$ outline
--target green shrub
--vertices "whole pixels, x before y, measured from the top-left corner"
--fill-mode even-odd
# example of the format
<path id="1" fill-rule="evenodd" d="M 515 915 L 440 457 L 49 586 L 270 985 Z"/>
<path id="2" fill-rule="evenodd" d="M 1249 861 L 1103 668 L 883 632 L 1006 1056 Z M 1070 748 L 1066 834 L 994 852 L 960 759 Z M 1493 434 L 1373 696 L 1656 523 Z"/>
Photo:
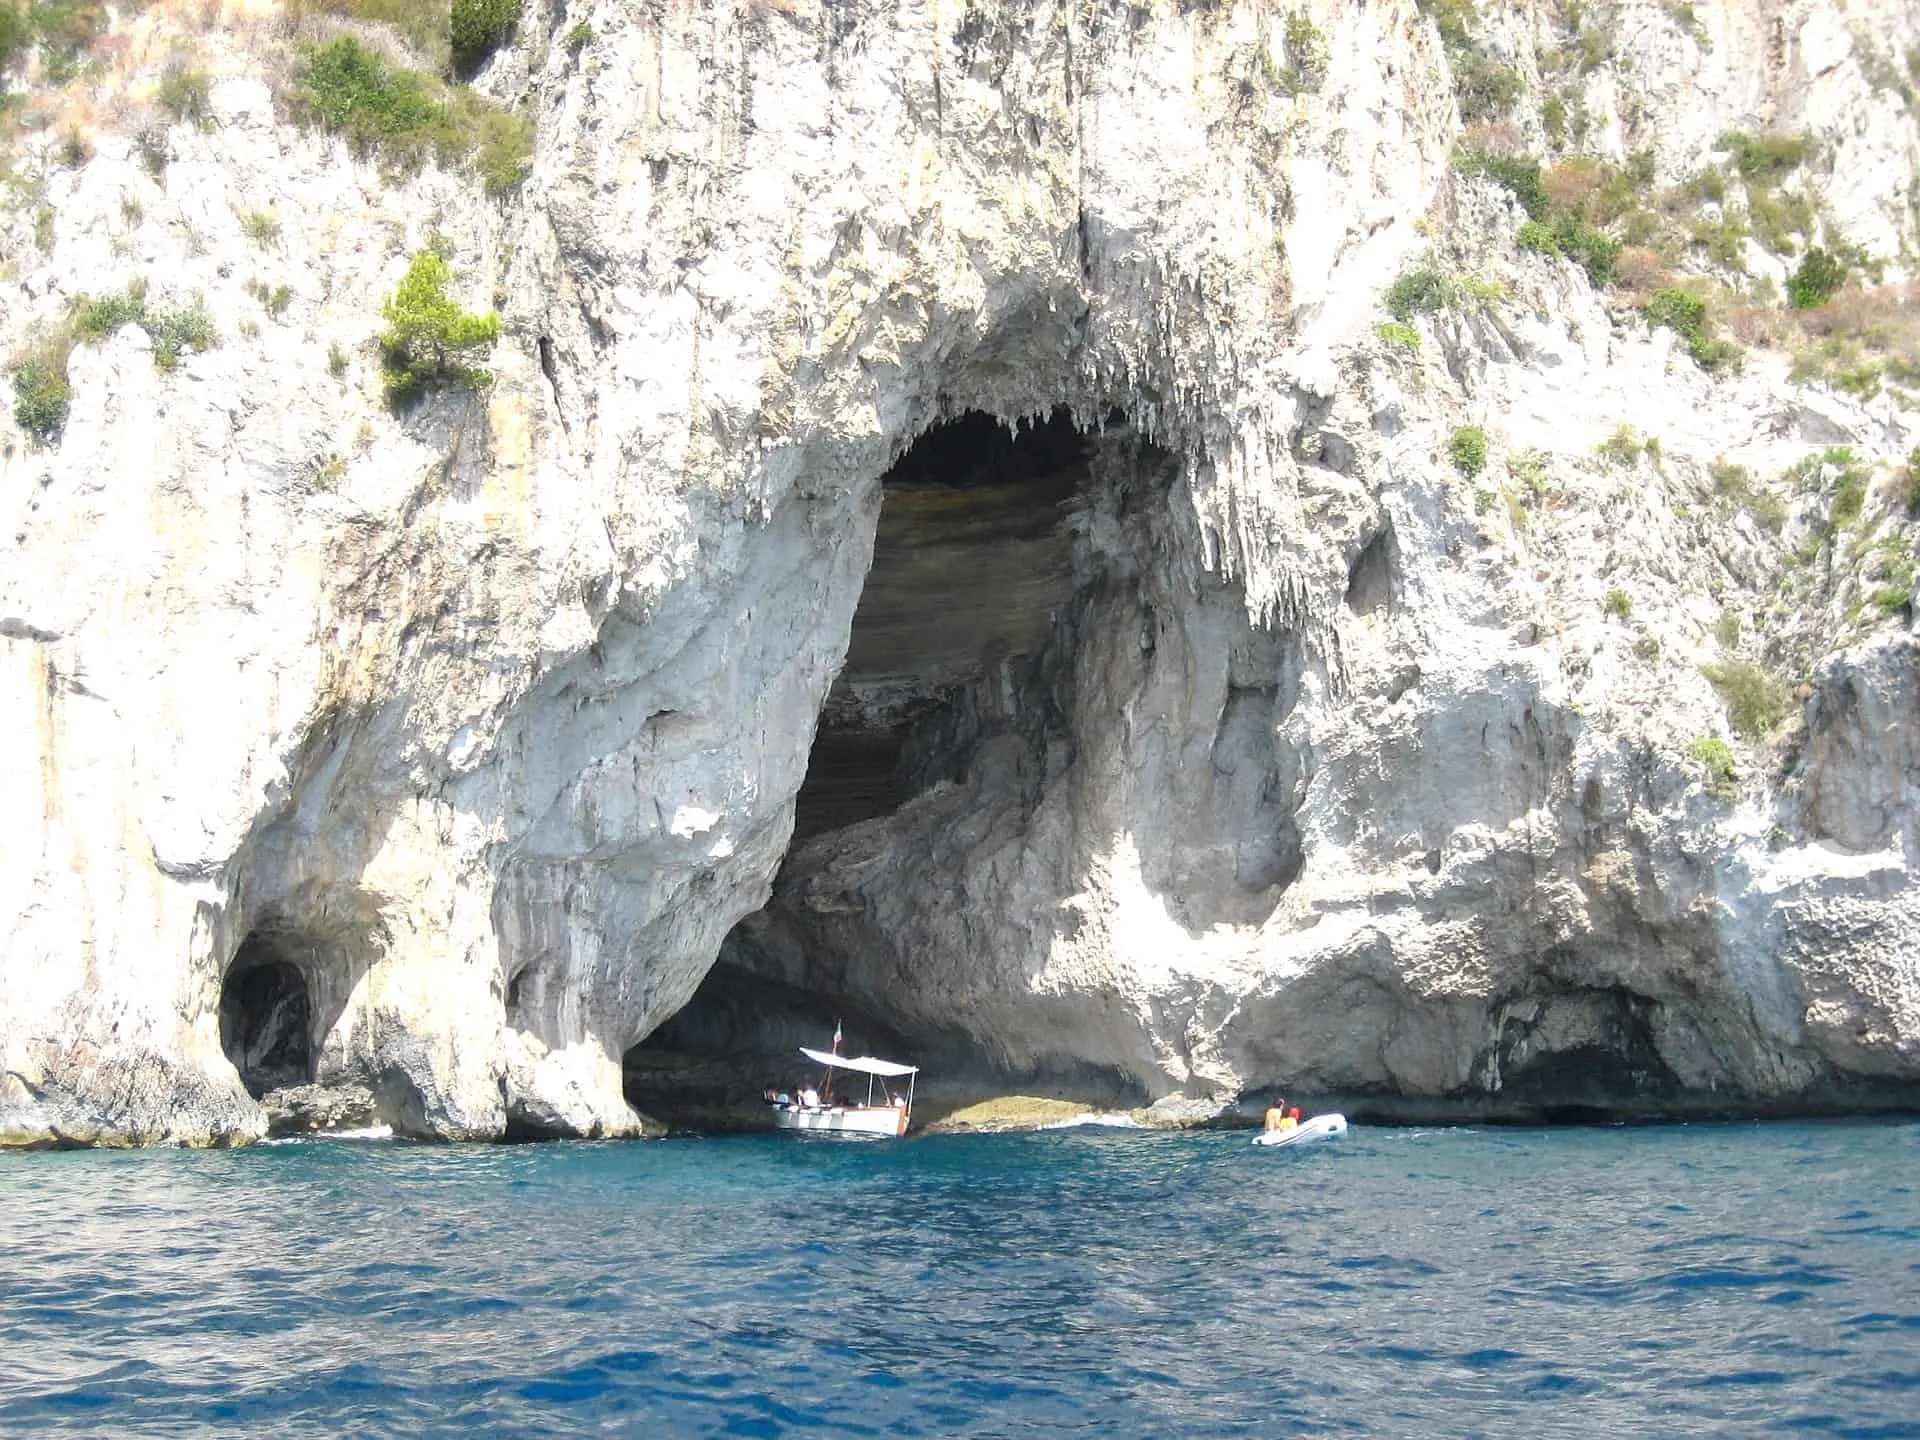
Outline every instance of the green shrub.
<path id="1" fill-rule="evenodd" d="M 1632 618 L 1633 604 L 1630 594 L 1620 587 L 1613 587 L 1608 590 L 1603 600 L 1602 607 L 1603 613 L 1606 617 L 1624 622 Z"/>
<path id="2" fill-rule="evenodd" d="M 1901 490 L 1906 509 L 1910 515 L 1920 515 L 1920 446 L 1916 446 L 1909 454 L 1901 476 Z"/>
<path id="3" fill-rule="evenodd" d="M 1290 67 L 1301 89 L 1318 92 L 1326 77 L 1330 53 L 1325 37 L 1304 10 L 1294 10 L 1287 15 L 1284 30 L 1284 44 Z"/>
<path id="4" fill-rule="evenodd" d="M 1721 459 L 1716 460 L 1709 468 L 1716 496 L 1748 512 L 1764 527 L 1776 533 L 1784 527 L 1787 516 L 1786 504 L 1771 492 L 1760 487 L 1746 468 Z"/>
<path id="5" fill-rule="evenodd" d="M 1376 337 L 1388 347 L 1410 354 L 1418 352 L 1421 343 L 1418 331 L 1409 325 L 1396 321 L 1387 321 L 1376 325 L 1375 330 Z"/>
<path id="6" fill-rule="evenodd" d="M 241 212 L 239 219 L 244 234 L 255 244 L 264 248 L 274 244 L 280 236 L 281 225 L 272 211 L 264 209 L 251 209 Z"/>
<path id="7" fill-rule="evenodd" d="M 1808 159 L 1811 147 L 1805 137 L 1776 133 L 1755 135 L 1729 130 L 1717 138 L 1717 148 L 1730 152 L 1734 166 L 1744 179 L 1771 185 Z"/>
<path id="8" fill-rule="evenodd" d="M 337 341 L 329 344 L 327 363 L 328 372 L 332 378 L 341 379 L 345 377 L 348 367 L 349 357 Z"/>
<path id="9" fill-rule="evenodd" d="M 1703 767 L 1707 791 L 1716 799 L 1731 800 L 1737 796 L 1737 771 L 1735 758 L 1730 746 L 1718 737 L 1703 736 L 1695 738 L 1687 747 L 1687 756 Z"/>
<path id="10" fill-rule="evenodd" d="M 1399 275 L 1389 288 L 1385 298 L 1386 307 L 1395 320 L 1408 325 L 1415 316 L 1436 314 L 1447 306 L 1450 294 L 1447 278 L 1430 261 Z"/>
<path id="11" fill-rule="evenodd" d="M 591 25 L 584 21 L 575 23 L 567 32 L 562 42 L 564 47 L 570 54 L 577 55 L 594 40 L 595 35 Z"/>
<path id="12" fill-rule="evenodd" d="M 193 124 L 197 128 L 205 129 L 211 122 L 210 81 L 206 73 L 188 62 L 176 60 L 168 65 L 164 71 L 158 89 L 157 98 L 160 105 L 173 119 Z"/>
<path id="13" fill-rule="evenodd" d="M 1560 251 L 1580 265 L 1595 288 L 1602 288 L 1612 283 L 1622 243 L 1605 232 L 1573 217 L 1563 217 L 1555 224 L 1555 238 Z"/>
<path id="14" fill-rule="evenodd" d="M 352 36 L 343 35 L 305 52 L 296 75 L 296 103 L 300 111 L 329 131 L 342 135 L 360 153 L 382 152 L 408 164 L 418 164 L 428 153 L 451 154 L 462 149 L 450 108 L 437 98 L 427 78 L 416 72 L 393 66 Z"/>
<path id="15" fill-rule="evenodd" d="M 1703 300 L 1683 289 L 1670 287 L 1656 291 L 1642 311 L 1651 324 L 1670 328 L 1683 340 L 1690 355 L 1702 368 L 1711 372 L 1728 368 L 1738 361 L 1740 351 L 1732 342 L 1713 338 L 1708 332 L 1707 307 Z"/>
<path id="16" fill-rule="evenodd" d="M 1756 180 L 1750 184 L 1747 199 L 1747 212 L 1753 235 L 1771 253 L 1782 256 L 1792 255 L 1798 247 L 1798 241 L 1810 238 L 1817 227 L 1818 201 L 1806 190 L 1789 193 L 1773 190 Z"/>
<path id="17" fill-rule="evenodd" d="M 1568 109 L 1566 99 L 1557 91 L 1549 94 L 1542 104 L 1542 125 L 1551 145 L 1557 148 L 1566 143 L 1568 132 Z"/>
<path id="18" fill-rule="evenodd" d="M 4 75 L 31 47 L 33 38 L 31 25 L 26 10 L 17 6 L 13 0 L 0 0 L 0 93 L 4 93 Z"/>
<path id="19" fill-rule="evenodd" d="M 1753 484 L 1751 473 L 1746 467 L 1727 461 L 1724 456 L 1719 456 L 1708 466 L 1708 474 L 1713 483 L 1715 495 L 1742 504 L 1752 492 Z"/>
<path id="20" fill-rule="evenodd" d="M 1883 585 L 1874 589 L 1867 597 L 1867 603 L 1875 608 L 1881 615 L 1890 617 L 1908 610 L 1912 603 L 1913 593 L 1911 586 Z"/>
<path id="21" fill-rule="evenodd" d="M 61 435 L 69 413 L 71 392 L 62 363 L 51 357 L 37 357 L 21 363 L 15 370 L 12 378 L 15 400 L 13 413 L 16 423 L 41 445 L 52 444 Z"/>
<path id="22" fill-rule="evenodd" d="M 1725 653 L 1737 650 L 1742 636 L 1743 622 L 1739 611 L 1728 608 L 1722 611 L 1716 623 L 1715 634 L 1717 644 Z"/>
<path id="23" fill-rule="evenodd" d="M 95 153 L 94 146 L 86 134 L 76 126 L 69 126 L 62 134 L 56 149 L 56 154 L 61 164 L 69 168 L 79 168 L 92 159 Z"/>
<path id="24" fill-rule="evenodd" d="M 89 340 L 100 340 L 110 337 L 127 324 L 143 324 L 146 318 L 146 284 L 135 279 L 124 293 L 93 297 L 82 292 L 75 297 L 71 309 L 72 329 L 78 337 Z"/>
<path id="25" fill-rule="evenodd" d="M 165 127 L 156 124 L 143 127 L 133 137 L 135 149 L 149 175 L 156 179 L 163 175 L 170 157 L 170 149 Z"/>
<path id="26" fill-rule="evenodd" d="M 1736 371 L 1742 367 L 1742 352 L 1738 344 L 1725 338 L 1709 338 L 1689 345 L 1689 353 L 1700 368 L 1711 374 Z"/>
<path id="27" fill-rule="evenodd" d="M 80 340 L 103 340 L 130 323 L 141 326 L 152 341 L 156 367 L 166 372 L 174 368 L 185 351 L 204 351 L 217 343 L 217 334 L 201 299 L 182 306 L 150 306 L 145 283 L 136 279 L 123 294 L 92 297 L 82 293 L 73 302 L 69 323 L 72 336 Z"/>
<path id="28" fill-rule="evenodd" d="M 490 374 L 476 365 L 500 336 L 499 316 L 465 313 L 446 293 L 454 275 L 446 260 L 429 249 L 416 253 L 394 296 L 383 306 L 382 314 L 389 328 L 379 338 L 386 387 L 394 404 L 404 404 L 433 389 L 475 389 L 489 382 Z"/>
<path id="29" fill-rule="evenodd" d="M 1661 642 L 1656 637 L 1649 635 L 1642 635 L 1634 642 L 1633 651 L 1636 657 L 1650 664 L 1658 660 L 1662 652 Z"/>
<path id="30" fill-rule="evenodd" d="M 1703 673 L 1714 686 L 1727 708 L 1730 722 L 1736 733 L 1747 739 L 1761 739 L 1774 730 L 1785 716 L 1789 698 L 1786 688 L 1777 678 L 1756 663 L 1733 659 L 1702 666 Z"/>
<path id="31" fill-rule="evenodd" d="M 1526 450 L 1510 454 L 1507 459 L 1507 466 L 1510 476 L 1522 489 L 1527 500 L 1536 502 L 1547 497 L 1551 489 L 1551 481 L 1548 468 L 1548 457 L 1538 450 Z"/>
<path id="32" fill-rule="evenodd" d="M 1796 309 L 1807 309 L 1826 303 L 1845 283 L 1848 277 L 1848 268 L 1842 260 L 1822 248 L 1810 248 L 1787 283 L 1789 304 Z"/>
<path id="33" fill-rule="evenodd" d="M 1498 120 L 1508 114 L 1525 90 L 1524 80 L 1519 73 L 1477 49 L 1455 51 L 1450 56 L 1457 99 L 1462 119 L 1470 123 Z"/>
<path id="34" fill-rule="evenodd" d="M 26 43 L 37 45 L 45 78 L 54 85 L 64 84 L 79 73 L 95 42 L 108 28 L 108 8 L 98 0 L 29 0 L 24 7 L 12 6 L 29 31 Z"/>
<path id="35" fill-rule="evenodd" d="M 1622 423 L 1610 437 L 1598 446 L 1596 452 L 1599 457 L 1611 465 L 1630 468 L 1638 463 L 1645 448 L 1631 425 Z"/>
<path id="36" fill-rule="evenodd" d="M 1829 518 L 1831 526 L 1836 530 L 1848 528 L 1859 519 L 1863 511 L 1871 472 L 1869 468 L 1852 460 L 1851 452 L 1847 452 L 1846 459 L 1840 463 Z"/>
<path id="37" fill-rule="evenodd" d="M 1704 24 L 1700 19 L 1691 0 L 1663 0 L 1662 8 L 1681 30 L 1688 34 L 1704 48 L 1710 48 L 1710 40 Z"/>
<path id="38" fill-rule="evenodd" d="M 1488 457 L 1488 441 L 1484 430 L 1477 426 L 1464 426 L 1454 429 L 1449 440 L 1449 454 L 1455 470 L 1465 478 L 1474 478 L 1485 469 Z"/>
<path id="39" fill-rule="evenodd" d="M 187 305 L 151 310 L 143 323 L 153 341 L 155 365 L 162 371 L 172 371 L 183 353 L 205 351 L 217 344 L 217 334 L 203 302 L 198 297 Z"/>
<path id="40" fill-rule="evenodd" d="M 1553 228 L 1539 221 L 1530 219 L 1521 224 L 1516 233 L 1515 240 L 1519 248 L 1557 257 L 1561 252 Z"/>
<path id="41" fill-rule="evenodd" d="M 449 24 L 452 59 L 457 70 L 467 72 L 477 69 L 502 43 L 520 16 L 523 0 L 452 0 Z"/>
<path id="42" fill-rule="evenodd" d="M 1663 324 L 1688 343 L 1697 340 L 1707 325 L 1707 301 L 1675 286 L 1668 286 L 1667 290 L 1655 290 L 1644 311 L 1650 324 Z"/>
<path id="43" fill-rule="evenodd" d="M 505 195 L 518 188 L 530 171 L 534 139 L 534 126 L 528 118 L 516 112 L 502 109 L 477 96 L 463 96 L 463 121 L 476 139 L 478 172 L 488 193 L 495 196 Z"/>
<path id="44" fill-rule="evenodd" d="M 1434 21 L 1452 71 L 1461 116 L 1468 121 L 1497 119 L 1509 112 L 1525 88 L 1518 73 L 1494 60 L 1474 37 L 1479 17 L 1472 0 L 1415 0 L 1421 13 Z"/>
<path id="45" fill-rule="evenodd" d="M 1478 13 L 1473 0 L 1416 0 L 1416 5 L 1421 14 L 1434 22 L 1443 44 L 1450 49 L 1470 45 L 1472 30 L 1478 23 Z"/>
<path id="46" fill-rule="evenodd" d="M 1530 218 L 1537 221 L 1548 215 L 1549 201 L 1544 188 L 1540 163 L 1528 157 L 1500 155 L 1482 151 L 1469 151 L 1456 158 L 1456 169 L 1466 175 L 1483 175 L 1499 184 L 1517 199 Z"/>
<path id="47" fill-rule="evenodd" d="M 284 283 L 270 286 L 264 281 L 254 279 L 248 281 L 244 288 L 254 298 L 276 319 L 281 318 L 291 302 L 293 294 L 289 285 Z"/>

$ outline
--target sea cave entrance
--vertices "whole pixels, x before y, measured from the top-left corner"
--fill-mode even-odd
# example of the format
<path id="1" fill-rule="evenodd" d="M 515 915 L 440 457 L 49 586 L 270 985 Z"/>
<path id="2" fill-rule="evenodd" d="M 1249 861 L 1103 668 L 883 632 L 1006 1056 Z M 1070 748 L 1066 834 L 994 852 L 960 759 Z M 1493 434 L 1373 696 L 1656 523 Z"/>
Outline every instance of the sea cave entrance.
<path id="1" fill-rule="evenodd" d="M 825 704 L 796 808 L 794 843 L 889 813 L 962 765 L 982 725 L 981 710 L 1004 711 L 1017 700 L 1009 692 L 1045 648 L 1058 610 L 1073 591 L 1071 508 L 1088 479 L 1088 441 L 1064 411 L 1017 429 L 976 411 L 928 430 L 886 475 L 873 561 L 854 619 L 845 666 Z"/>
<path id="2" fill-rule="evenodd" d="M 313 1079 L 314 1057 L 312 1036 L 314 1007 L 307 978 L 285 941 L 272 930 L 256 930 L 242 942 L 222 984 L 219 1013 L 222 1046 L 250 1094 L 257 1099 L 270 1090 L 309 1083 Z"/>
<path id="3" fill-rule="evenodd" d="M 974 411 L 932 427 L 886 472 L 872 563 L 853 619 L 846 662 L 823 707 L 795 812 L 793 839 L 782 878 L 794 873 L 798 857 L 829 853 L 839 837 L 896 814 L 943 783 L 977 784 L 987 772 L 1037 793 L 1049 769 L 1070 763 L 1075 603 L 1091 583 L 1083 521 L 1096 493 L 1125 485 L 1144 454 L 1156 475 L 1172 464 L 1118 420 L 1103 433 L 1089 433 L 1061 410 L 1017 425 Z M 712 1126 L 751 1119 L 762 1082 L 788 1078 L 799 1044 L 822 1045 L 843 1022 L 849 1051 L 859 1048 L 976 1070 L 988 1065 L 968 1039 L 895 1016 L 868 1002 L 848 968 L 847 947 L 819 934 L 783 900 L 778 882 L 770 905 L 736 927 L 691 1003 L 625 1056 L 626 1095 L 636 1108 L 674 1123 Z"/>

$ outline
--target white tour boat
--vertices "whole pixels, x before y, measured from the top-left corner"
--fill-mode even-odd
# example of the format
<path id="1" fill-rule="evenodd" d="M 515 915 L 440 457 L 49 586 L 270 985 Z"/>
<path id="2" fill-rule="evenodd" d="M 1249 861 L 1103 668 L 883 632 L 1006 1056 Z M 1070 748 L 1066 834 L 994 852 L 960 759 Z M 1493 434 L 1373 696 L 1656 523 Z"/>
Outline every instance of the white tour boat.
<path id="1" fill-rule="evenodd" d="M 852 1057 L 800 1047 L 800 1053 L 826 1070 L 825 1078 L 819 1089 L 809 1086 L 796 1093 L 781 1092 L 770 1100 L 775 1128 L 829 1134 L 904 1136 L 908 1126 L 917 1067 L 865 1056 Z M 833 1073 L 837 1069 L 867 1076 L 865 1103 L 848 1103 L 833 1096 Z M 904 1096 L 892 1091 L 886 1081 L 904 1078 L 909 1082 Z"/>
<path id="2" fill-rule="evenodd" d="M 1253 1139 L 1254 1146 L 1281 1147 L 1308 1144 L 1340 1138 L 1346 1134 L 1348 1127 L 1343 1115 L 1334 1113 L 1312 1117 L 1293 1126 L 1264 1131 Z"/>

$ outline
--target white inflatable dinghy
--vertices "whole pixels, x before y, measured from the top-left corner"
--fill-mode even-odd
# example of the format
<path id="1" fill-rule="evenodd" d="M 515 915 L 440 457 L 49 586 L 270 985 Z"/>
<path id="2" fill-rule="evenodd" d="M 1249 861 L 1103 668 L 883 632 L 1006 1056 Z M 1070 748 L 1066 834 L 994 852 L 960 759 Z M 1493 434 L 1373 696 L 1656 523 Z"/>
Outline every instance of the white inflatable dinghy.
<path id="1" fill-rule="evenodd" d="M 1348 1127 L 1343 1115 L 1334 1113 L 1316 1116 L 1303 1121 L 1295 1127 L 1262 1132 L 1253 1139 L 1252 1144 L 1260 1146 L 1279 1147 L 1309 1144 L 1332 1140 L 1345 1136 Z"/>

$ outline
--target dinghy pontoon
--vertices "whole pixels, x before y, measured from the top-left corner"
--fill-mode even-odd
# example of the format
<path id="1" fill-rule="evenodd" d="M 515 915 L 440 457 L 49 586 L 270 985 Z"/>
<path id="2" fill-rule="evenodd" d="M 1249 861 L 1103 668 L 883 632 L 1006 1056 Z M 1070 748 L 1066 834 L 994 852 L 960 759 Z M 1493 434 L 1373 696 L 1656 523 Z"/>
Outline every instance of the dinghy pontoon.
<path id="1" fill-rule="evenodd" d="M 1252 1143 L 1259 1146 L 1278 1147 L 1307 1144 L 1328 1141 L 1344 1136 L 1348 1127 L 1343 1115 L 1335 1113 L 1313 1117 L 1291 1127 L 1267 1130 L 1254 1138 Z"/>

